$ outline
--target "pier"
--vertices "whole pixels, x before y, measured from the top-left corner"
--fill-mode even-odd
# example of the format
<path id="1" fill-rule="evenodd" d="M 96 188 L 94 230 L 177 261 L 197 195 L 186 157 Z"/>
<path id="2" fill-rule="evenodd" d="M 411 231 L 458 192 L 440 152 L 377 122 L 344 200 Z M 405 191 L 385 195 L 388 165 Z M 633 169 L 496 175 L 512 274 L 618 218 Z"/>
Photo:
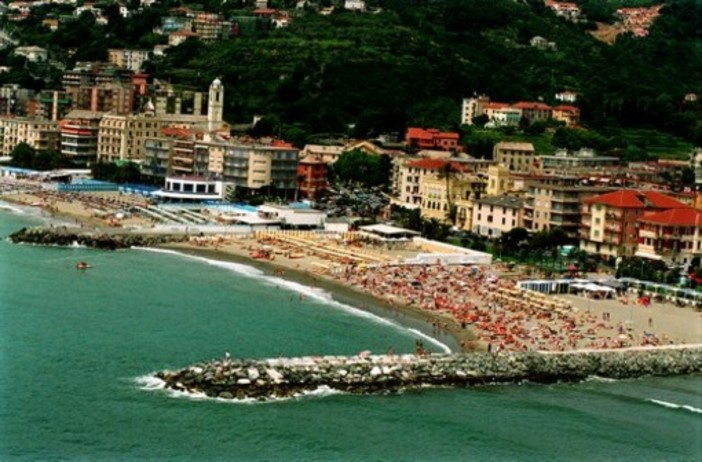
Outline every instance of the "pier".
<path id="1" fill-rule="evenodd" d="M 324 387 L 354 394 L 397 392 L 401 390 L 433 386 L 465 387 L 501 383 L 532 382 L 536 383 L 577 382 L 592 376 L 616 379 L 624 379 L 648 376 L 666 376 L 690 374 L 702 372 L 702 345 L 675 345 L 675 346 L 605 350 L 582 350 L 569 352 L 547 353 L 534 352 L 497 354 L 486 353 L 414 355 L 371 355 L 283 358 L 252 360 L 236 360 L 229 358 L 201 363 L 176 371 L 165 371 L 155 374 L 170 389 L 217 398 L 232 399 L 268 399 L 294 396 Z"/>

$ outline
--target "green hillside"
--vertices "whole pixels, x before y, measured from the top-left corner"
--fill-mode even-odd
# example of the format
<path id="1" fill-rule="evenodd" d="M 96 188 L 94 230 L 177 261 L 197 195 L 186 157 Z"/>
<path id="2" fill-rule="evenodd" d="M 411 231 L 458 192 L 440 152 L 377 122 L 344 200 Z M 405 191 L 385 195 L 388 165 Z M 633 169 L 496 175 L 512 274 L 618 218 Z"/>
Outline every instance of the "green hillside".
<path id="1" fill-rule="evenodd" d="M 221 77 L 225 86 L 225 113 L 229 122 L 249 122 L 254 114 L 264 115 L 269 129 L 298 141 L 313 133 L 344 133 L 362 137 L 390 131 L 402 132 L 407 125 L 432 126 L 445 129 L 458 129 L 461 99 L 474 93 L 485 93 L 495 101 L 542 100 L 553 104 L 553 94 L 566 88 L 579 92 L 583 124 L 599 131 L 641 129 L 670 134 L 675 145 L 702 144 L 701 111 L 699 102 L 683 104 L 683 96 L 691 92 L 702 96 L 702 0 L 668 0 L 646 39 L 622 35 L 612 46 L 593 39 L 586 23 L 575 24 L 557 17 L 539 0 L 378 0 L 370 4 L 380 12 L 348 12 L 338 8 L 329 16 L 294 8 L 293 0 L 270 1 L 273 7 L 289 7 L 295 18 L 287 28 L 255 27 L 256 33 L 208 44 L 191 39 L 148 63 L 147 70 L 157 78 L 203 90 L 214 77 Z M 111 18 L 109 26 L 98 27 L 89 13 L 51 33 L 41 25 L 42 15 L 12 26 L 24 42 L 47 45 L 55 54 L 64 54 L 69 67 L 77 60 L 105 58 L 108 47 L 150 47 L 166 39 L 150 32 L 177 2 L 166 0 L 123 21 L 113 6 L 105 7 Z M 36 79 L 41 72 L 25 64 L 8 75 L 0 75 L 0 84 L 10 79 L 38 87 L 59 85 L 60 73 L 53 72 Z M 251 14 L 251 7 L 242 8 L 242 2 L 211 2 L 199 4 L 228 18 Z M 582 0 L 584 10 L 632 3 L 612 0 Z M 535 35 L 556 43 L 555 50 L 543 50 L 528 45 Z M 55 6 L 36 10 L 46 15 Z M 69 57 L 67 49 L 76 49 Z"/>

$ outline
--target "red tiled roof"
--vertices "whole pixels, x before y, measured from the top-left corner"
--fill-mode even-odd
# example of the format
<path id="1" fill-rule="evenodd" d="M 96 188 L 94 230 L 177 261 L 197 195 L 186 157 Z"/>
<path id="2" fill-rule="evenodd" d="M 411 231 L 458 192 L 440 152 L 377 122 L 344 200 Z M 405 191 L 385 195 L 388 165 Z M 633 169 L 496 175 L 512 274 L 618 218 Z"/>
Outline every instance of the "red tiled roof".
<path id="1" fill-rule="evenodd" d="M 459 140 L 459 134 L 454 132 L 441 132 L 436 129 L 425 129 L 414 127 L 409 127 L 407 130 L 407 138 L 411 139 L 415 139 L 432 140 L 436 138 L 453 139 Z"/>
<path id="2" fill-rule="evenodd" d="M 660 212 L 655 212 L 646 214 L 638 219 L 641 221 L 672 226 L 695 226 L 702 227 L 702 211 L 691 208 L 675 208 Z"/>
<path id="3" fill-rule="evenodd" d="M 410 167 L 425 169 L 430 170 L 437 170 L 441 168 L 448 163 L 446 160 L 440 159 L 423 158 L 411 162 L 407 165 Z M 463 167 L 460 163 L 450 162 L 452 168 L 459 171 L 463 171 Z"/>
<path id="4" fill-rule="evenodd" d="M 511 106 L 520 109 L 534 109 L 547 110 L 551 110 L 550 106 L 544 103 L 540 102 L 535 102 L 521 101 Z"/>
<path id="5" fill-rule="evenodd" d="M 486 109 L 500 109 L 504 108 L 509 107 L 509 103 L 499 102 L 488 102 L 483 104 L 483 108 Z"/>
<path id="6" fill-rule="evenodd" d="M 414 139 L 426 139 L 430 140 L 433 139 L 432 134 L 425 130 L 421 128 L 413 127 L 407 128 L 407 137 Z"/>
<path id="7" fill-rule="evenodd" d="M 571 105 L 558 105 L 560 106 L 553 107 L 553 111 L 577 113 L 579 112 L 579 108 Z"/>
<path id="8" fill-rule="evenodd" d="M 593 197 L 585 200 L 585 203 L 593 203 L 606 205 L 619 208 L 642 208 L 650 207 L 663 209 L 670 208 L 689 208 L 689 206 L 669 196 L 653 191 L 620 190 Z"/>
<path id="9" fill-rule="evenodd" d="M 170 137 L 174 137 L 187 138 L 195 134 L 193 130 L 185 128 L 166 126 L 167 127 L 162 127 L 161 131 L 162 135 Z"/>

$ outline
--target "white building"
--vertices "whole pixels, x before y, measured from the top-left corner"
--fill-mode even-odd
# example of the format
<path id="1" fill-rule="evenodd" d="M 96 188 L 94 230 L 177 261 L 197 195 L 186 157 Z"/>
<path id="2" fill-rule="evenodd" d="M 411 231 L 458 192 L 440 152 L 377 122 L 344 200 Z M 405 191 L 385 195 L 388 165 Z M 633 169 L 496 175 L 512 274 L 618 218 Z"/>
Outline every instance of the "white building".
<path id="1" fill-rule="evenodd" d="M 48 53 L 46 49 L 36 46 L 26 46 L 22 47 L 17 47 L 14 52 L 17 55 L 24 56 L 28 61 L 35 62 L 42 62 L 48 60 Z"/>
<path id="2" fill-rule="evenodd" d="M 344 3 L 344 8 L 347 10 L 360 11 L 364 11 L 366 7 L 365 1 L 363 0 L 345 0 Z"/>
<path id="3" fill-rule="evenodd" d="M 110 49 L 108 52 L 108 59 L 110 63 L 122 68 L 128 69 L 134 72 L 138 72 L 142 69 L 144 62 L 148 60 L 149 56 L 149 51 L 145 50 L 115 49 Z"/>
<path id="4" fill-rule="evenodd" d="M 299 228 L 324 228 L 326 214 L 321 211 L 308 208 L 297 208 L 283 205 L 265 204 L 258 208 L 260 218 L 271 220 L 279 220 L 282 227 Z"/>
<path id="5" fill-rule="evenodd" d="M 199 176 L 168 176 L 165 182 L 165 188 L 157 192 L 156 195 L 165 199 L 198 201 L 207 200 L 219 200 L 223 199 L 225 189 L 222 181 L 215 181 Z"/>

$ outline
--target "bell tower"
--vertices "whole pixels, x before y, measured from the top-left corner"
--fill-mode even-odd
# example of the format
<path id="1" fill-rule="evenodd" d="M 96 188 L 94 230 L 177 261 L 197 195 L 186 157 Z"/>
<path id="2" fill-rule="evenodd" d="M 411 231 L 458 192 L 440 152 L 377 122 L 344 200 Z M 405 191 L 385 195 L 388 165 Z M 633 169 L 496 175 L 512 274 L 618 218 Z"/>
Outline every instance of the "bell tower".
<path id="1" fill-rule="evenodd" d="M 219 78 L 216 78 L 211 84 L 209 88 L 207 121 L 208 125 L 208 131 L 213 131 L 219 128 L 223 120 L 223 103 L 224 91 L 223 86 Z"/>

